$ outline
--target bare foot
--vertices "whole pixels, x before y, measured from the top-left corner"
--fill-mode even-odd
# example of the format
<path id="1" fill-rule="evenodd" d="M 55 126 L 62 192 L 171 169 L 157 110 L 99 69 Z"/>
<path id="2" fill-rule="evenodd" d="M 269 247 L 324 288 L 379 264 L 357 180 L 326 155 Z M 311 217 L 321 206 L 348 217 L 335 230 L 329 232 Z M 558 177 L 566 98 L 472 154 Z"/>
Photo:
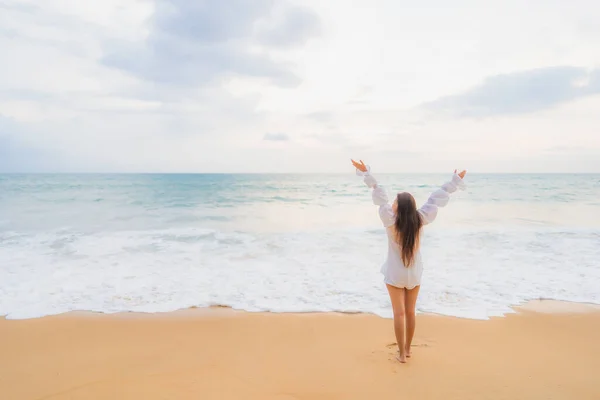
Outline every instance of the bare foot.
<path id="1" fill-rule="evenodd" d="M 410 358 L 412 354 L 411 351 L 410 347 L 408 347 L 405 351 L 406 357 L 409 358 Z"/>
<path id="2" fill-rule="evenodd" d="M 404 354 L 400 354 L 396 356 L 396 359 L 401 363 L 405 363 L 407 362 L 406 357 Z"/>

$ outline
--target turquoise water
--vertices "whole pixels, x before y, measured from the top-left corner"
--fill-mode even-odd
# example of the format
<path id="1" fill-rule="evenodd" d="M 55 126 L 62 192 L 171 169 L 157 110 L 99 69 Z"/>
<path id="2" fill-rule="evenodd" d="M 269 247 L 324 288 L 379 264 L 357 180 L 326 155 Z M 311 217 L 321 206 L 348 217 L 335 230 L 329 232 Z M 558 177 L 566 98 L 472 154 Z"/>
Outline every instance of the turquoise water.
<path id="1" fill-rule="evenodd" d="M 370 312 L 390 317 L 389 301 L 378 272 L 387 243 L 368 190 L 355 175 L 266 175 L 136 174 L 92 175 L 0 175 L 0 314 L 13 318 L 28 318 L 74 310 L 114 311 L 167 311 L 190 306 L 226 305 L 251 311 L 319 311 Z M 441 210 L 437 221 L 423 233 L 425 273 L 419 310 L 472 318 L 483 318 L 511 311 L 509 307 L 527 300 L 541 298 L 600 303 L 600 175 L 468 175 L 468 190 L 454 195 L 449 206 Z M 390 192 L 411 191 L 420 203 L 450 176 L 442 175 L 381 175 L 377 178 Z"/>

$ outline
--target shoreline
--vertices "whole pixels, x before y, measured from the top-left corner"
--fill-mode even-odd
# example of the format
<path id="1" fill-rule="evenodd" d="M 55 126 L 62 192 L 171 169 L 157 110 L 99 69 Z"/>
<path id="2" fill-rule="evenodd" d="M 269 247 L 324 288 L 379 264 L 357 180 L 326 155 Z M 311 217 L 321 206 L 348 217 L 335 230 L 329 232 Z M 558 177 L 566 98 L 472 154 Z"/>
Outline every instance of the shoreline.
<path id="1" fill-rule="evenodd" d="M 110 399 L 267 399 L 278 400 L 303 399 L 387 399 L 408 398 L 457 400 L 522 398 L 533 399 L 599 399 L 600 395 L 597 373 L 600 369 L 600 341 L 596 338 L 600 327 L 600 306 L 575 303 L 540 301 L 515 308 L 515 312 L 484 321 L 419 313 L 412 357 L 406 365 L 395 361 L 395 343 L 392 320 L 368 314 L 316 313 L 252 313 L 221 307 L 187 309 L 166 313 L 121 313 L 111 314 L 76 312 L 25 320 L 0 320 L 0 397 L 13 400 Z"/>
<path id="2" fill-rule="evenodd" d="M 263 314 L 284 315 L 336 315 L 345 316 L 358 315 L 371 316 L 387 320 L 391 320 L 373 313 L 332 311 L 320 312 L 309 311 L 303 312 L 249 311 L 222 305 L 215 305 L 207 307 L 191 307 L 162 312 L 121 311 L 112 313 L 84 310 L 76 310 L 63 313 L 30 318 L 10 319 L 0 315 L 0 321 L 22 321 L 61 317 L 68 317 L 83 318 L 94 317 L 135 318 L 153 318 L 194 317 L 220 316 L 240 314 L 259 315 Z M 518 305 L 510 306 L 511 311 L 498 316 L 491 316 L 486 319 L 468 318 L 429 312 L 417 312 L 417 316 L 435 316 L 445 318 L 455 318 L 460 320 L 477 321 L 485 321 L 497 318 L 503 318 L 507 316 L 524 312 L 529 312 L 549 314 L 575 314 L 600 312 L 600 304 L 575 302 L 569 301 L 546 299 L 535 299 Z"/>

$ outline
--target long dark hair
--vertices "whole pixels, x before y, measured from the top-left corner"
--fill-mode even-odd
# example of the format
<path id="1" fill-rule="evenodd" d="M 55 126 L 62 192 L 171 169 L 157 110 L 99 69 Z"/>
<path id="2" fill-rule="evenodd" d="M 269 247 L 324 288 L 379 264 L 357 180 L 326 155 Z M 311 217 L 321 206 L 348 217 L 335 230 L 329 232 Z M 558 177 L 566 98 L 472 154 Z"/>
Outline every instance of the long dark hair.
<path id="1" fill-rule="evenodd" d="M 401 256 L 403 263 L 406 267 L 412 266 L 416 254 L 419 247 L 420 233 L 423 224 L 416 207 L 416 203 L 414 197 L 409 193 L 404 192 L 397 195 L 397 207 L 395 221 L 394 225 L 398 243 L 401 249 Z"/>

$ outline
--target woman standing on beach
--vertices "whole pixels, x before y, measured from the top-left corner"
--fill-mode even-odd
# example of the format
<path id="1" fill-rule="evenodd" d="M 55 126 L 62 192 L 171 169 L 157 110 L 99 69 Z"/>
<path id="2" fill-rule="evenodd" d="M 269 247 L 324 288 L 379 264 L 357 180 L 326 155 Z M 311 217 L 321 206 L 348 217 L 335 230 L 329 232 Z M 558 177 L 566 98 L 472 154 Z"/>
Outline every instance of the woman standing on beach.
<path id="1" fill-rule="evenodd" d="M 463 179 L 467 171 L 453 174 L 452 179 L 432 194 L 424 205 L 417 210 L 415 199 L 411 194 L 406 192 L 398 193 L 392 205 L 389 204 L 386 192 L 370 173 L 370 168 L 362 162 L 351 161 L 357 170 L 357 175 L 364 177 L 364 181 L 367 186 L 373 189 L 372 195 L 373 203 L 379 207 L 379 215 L 387 232 L 388 240 L 388 254 L 386 262 L 382 265 L 381 270 L 392 303 L 395 334 L 399 351 L 398 361 L 405 363 L 407 357 L 411 357 L 411 343 L 414 335 L 416 323 L 415 311 L 417 298 L 420 287 L 423 268 L 423 264 L 420 252 L 420 235 L 422 227 L 434 221 L 437 215 L 438 207 L 444 207 L 449 202 L 449 195 L 459 189 L 464 189 L 465 185 Z"/>

